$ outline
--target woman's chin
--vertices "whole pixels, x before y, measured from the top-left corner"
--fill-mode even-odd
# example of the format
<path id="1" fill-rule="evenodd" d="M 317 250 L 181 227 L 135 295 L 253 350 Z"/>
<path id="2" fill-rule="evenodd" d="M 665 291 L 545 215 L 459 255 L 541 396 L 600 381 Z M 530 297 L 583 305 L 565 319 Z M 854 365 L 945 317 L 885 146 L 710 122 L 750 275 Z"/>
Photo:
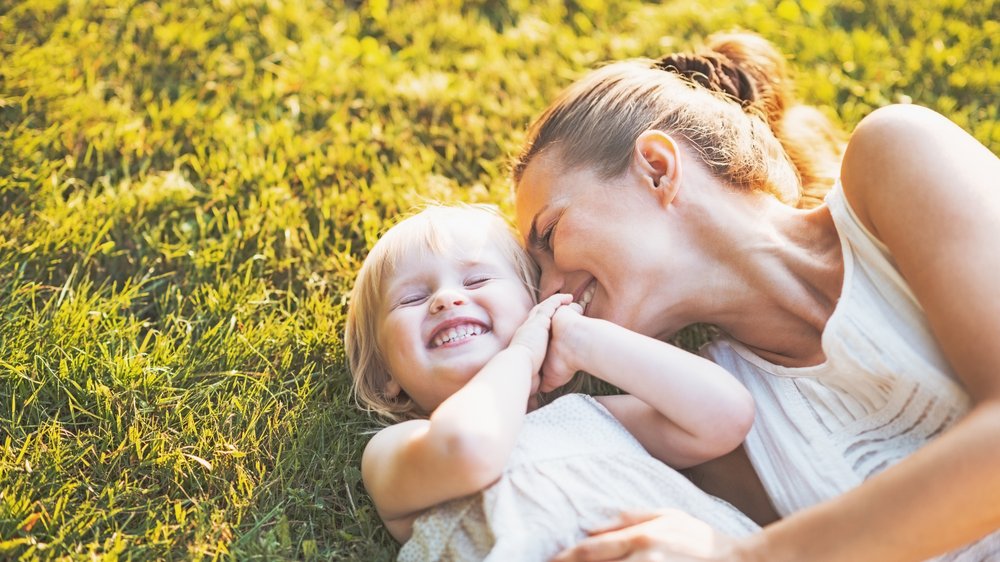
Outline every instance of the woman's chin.
<path id="1" fill-rule="evenodd" d="M 592 303 L 585 312 L 586 316 L 593 318 L 607 321 L 626 328 L 631 329 L 631 319 L 610 307 L 605 306 L 606 303 Z"/>

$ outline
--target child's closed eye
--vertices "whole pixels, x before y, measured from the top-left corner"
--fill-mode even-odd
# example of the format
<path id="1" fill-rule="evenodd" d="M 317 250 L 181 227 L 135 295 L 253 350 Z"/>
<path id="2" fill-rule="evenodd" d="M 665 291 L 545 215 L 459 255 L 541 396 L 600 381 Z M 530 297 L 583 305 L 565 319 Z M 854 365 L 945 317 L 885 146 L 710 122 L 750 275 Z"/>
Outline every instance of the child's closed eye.
<path id="1" fill-rule="evenodd" d="M 397 306 L 407 306 L 412 305 L 419 304 L 425 301 L 429 297 L 425 294 L 421 293 L 416 293 L 412 294 L 408 294 L 400 298 L 397 302 Z"/>
<path id="2" fill-rule="evenodd" d="M 466 288 L 477 288 L 482 286 L 493 279 L 493 277 L 488 275 L 476 275 L 469 278 L 465 280 L 464 284 Z"/>

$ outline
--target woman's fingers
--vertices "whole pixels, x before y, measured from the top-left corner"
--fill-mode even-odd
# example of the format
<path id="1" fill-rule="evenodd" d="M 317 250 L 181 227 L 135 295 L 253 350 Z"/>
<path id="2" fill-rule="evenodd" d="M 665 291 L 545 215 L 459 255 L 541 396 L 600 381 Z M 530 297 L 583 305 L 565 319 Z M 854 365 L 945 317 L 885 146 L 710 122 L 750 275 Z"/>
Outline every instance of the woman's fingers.
<path id="1" fill-rule="evenodd" d="M 640 524 L 651 520 L 663 515 L 663 511 L 628 511 L 620 513 L 617 518 L 609 523 L 605 526 L 587 530 L 588 534 L 595 535 L 607 533 Z"/>
<path id="2" fill-rule="evenodd" d="M 625 513 L 615 525 L 587 538 L 556 556 L 553 560 L 557 562 L 577 562 L 658 560 L 662 561 L 683 562 L 699 561 L 706 562 L 730 561 L 735 560 L 735 540 L 717 532 L 704 522 L 680 510 L 666 509 L 655 513 Z"/>
<path id="3" fill-rule="evenodd" d="M 562 552 L 552 559 L 552 562 L 599 562 L 623 560 L 633 552 L 632 542 L 626 537 L 613 533 L 591 537 L 582 541 L 573 547 Z"/>
<path id="4" fill-rule="evenodd" d="M 635 527 L 660 517 L 663 513 L 653 512 L 624 512 L 611 525 L 595 530 L 587 531 L 592 535 L 554 557 L 552 562 L 597 562 L 627 560 L 634 560 L 633 555 L 642 554 L 651 541 L 644 532 L 643 527 Z"/>

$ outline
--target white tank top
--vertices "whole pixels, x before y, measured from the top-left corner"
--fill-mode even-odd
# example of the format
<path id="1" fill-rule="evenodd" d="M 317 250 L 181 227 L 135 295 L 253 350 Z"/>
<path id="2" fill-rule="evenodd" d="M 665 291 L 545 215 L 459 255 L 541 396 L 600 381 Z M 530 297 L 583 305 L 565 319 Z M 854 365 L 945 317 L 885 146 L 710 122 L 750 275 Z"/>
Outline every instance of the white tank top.
<path id="1" fill-rule="evenodd" d="M 842 294 L 824 330 L 821 343 L 826 359 L 822 364 L 801 368 L 784 367 L 768 362 L 734 340 L 723 338 L 706 346 L 702 353 L 734 374 L 750 390 L 756 401 L 757 417 L 746 442 L 747 452 L 778 512 L 786 515 L 843 493 L 918 449 L 960 419 L 970 409 L 970 398 L 948 364 L 930 331 L 924 312 L 898 270 L 886 247 L 861 224 L 846 200 L 838 183 L 825 198 L 842 244 L 844 275 Z M 944 560 L 1000 560 L 1000 537 L 996 533 L 978 543 L 940 558 Z"/>

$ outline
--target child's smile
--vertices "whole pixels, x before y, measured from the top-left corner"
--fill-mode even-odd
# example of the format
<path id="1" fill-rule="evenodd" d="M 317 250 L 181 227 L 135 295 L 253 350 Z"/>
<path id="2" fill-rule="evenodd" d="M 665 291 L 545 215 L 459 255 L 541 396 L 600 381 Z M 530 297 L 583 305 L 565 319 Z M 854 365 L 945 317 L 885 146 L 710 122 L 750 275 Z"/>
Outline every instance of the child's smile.
<path id="1" fill-rule="evenodd" d="M 477 320 L 463 317 L 459 317 L 444 322 L 436 328 L 434 330 L 428 347 L 432 349 L 440 347 L 455 347 L 468 342 L 472 339 L 476 337 L 489 332 L 490 328 Z"/>

